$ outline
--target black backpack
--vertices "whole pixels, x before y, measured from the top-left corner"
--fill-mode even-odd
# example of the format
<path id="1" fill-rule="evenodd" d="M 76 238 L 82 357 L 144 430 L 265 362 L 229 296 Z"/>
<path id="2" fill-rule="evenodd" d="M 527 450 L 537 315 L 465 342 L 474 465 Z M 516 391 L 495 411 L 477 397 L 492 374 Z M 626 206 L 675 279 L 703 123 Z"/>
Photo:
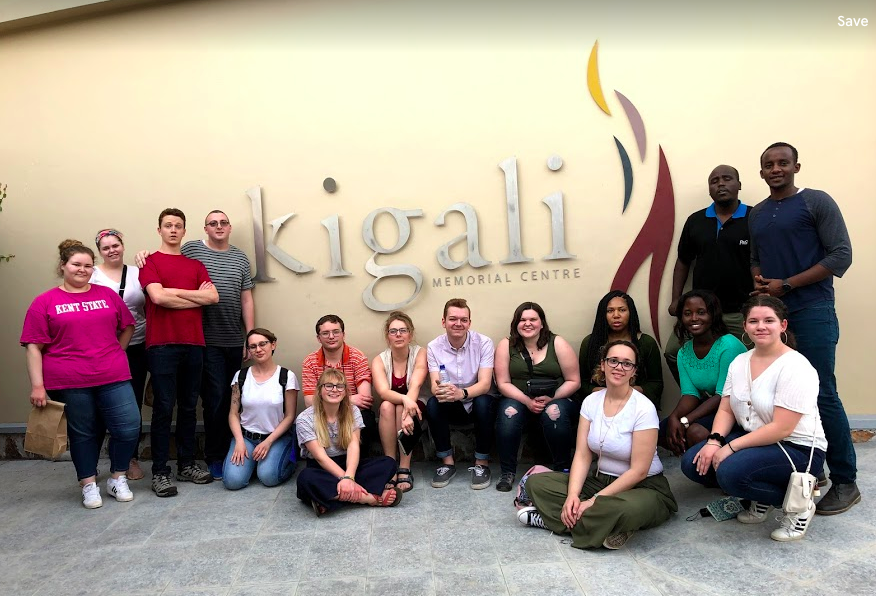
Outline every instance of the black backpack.
<path id="1" fill-rule="evenodd" d="M 238 388 L 241 398 L 240 410 L 242 413 L 242 403 L 243 387 L 248 374 L 248 372 L 251 367 L 247 367 L 240 370 L 238 377 Z M 283 367 L 280 367 L 279 384 L 285 397 L 285 393 L 289 370 Z M 284 415 L 285 413 L 285 400 L 284 398 L 283 403 Z"/>

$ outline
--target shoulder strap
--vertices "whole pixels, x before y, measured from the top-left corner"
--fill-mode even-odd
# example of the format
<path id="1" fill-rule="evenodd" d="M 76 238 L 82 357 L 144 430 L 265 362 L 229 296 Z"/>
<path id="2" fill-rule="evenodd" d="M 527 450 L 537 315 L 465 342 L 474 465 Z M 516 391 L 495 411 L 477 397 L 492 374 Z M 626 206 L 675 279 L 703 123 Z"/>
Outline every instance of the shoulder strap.
<path id="1" fill-rule="evenodd" d="M 533 362 L 531 356 L 525 346 L 519 351 L 522 357 L 526 363 L 529 371 L 530 379 L 534 376 Z"/>
<path id="2" fill-rule="evenodd" d="M 120 297 L 123 298 L 126 284 L 127 270 L 127 265 L 123 265 L 122 274 L 120 282 L 119 293 L 118 291 Z"/>
<path id="3" fill-rule="evenodd" d="M 241 400 L 240 401 L 240 406 L 239 411 L 243 412 L 242 411 L 242 405 L 243 387 L 250 367 L 246 367 L 241 369 L 238 375 L 238 388 Z"/>
<path id="4" fill-rule="evenodd" d="M 283 397 L 283 411 L 285 416 L 285 394 L 289 370 L 283 367 L 280 367 L 279 382 L 281 389 L 281 394 Z"/>

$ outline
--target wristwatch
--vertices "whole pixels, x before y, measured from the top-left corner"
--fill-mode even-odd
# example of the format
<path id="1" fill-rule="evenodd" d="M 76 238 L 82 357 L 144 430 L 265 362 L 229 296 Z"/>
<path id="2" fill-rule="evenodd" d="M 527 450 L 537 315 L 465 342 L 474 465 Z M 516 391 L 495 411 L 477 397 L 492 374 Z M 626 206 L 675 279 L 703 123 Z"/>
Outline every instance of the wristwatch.
<path id="1" fill-rule="evenodd" d="M 469 393 L 467 389 L 465 388 L 462 389 L 463 395 L 463 399 L 468 399 L 469 395 Z"/>
<path id="2" fill-rule="evenodd" d="M 786 294 L 793 290 L 793 286 L 789 283 L 788 279 L 786 279 L 782 281 L 782 288 L 783 294 Z"/>
<path id="3" fill-rule="evenodd" d="M 680 422 L 686 429 L 690 427 L 690 423 L 687 417 L 682 417 L 678 419 Z"/>

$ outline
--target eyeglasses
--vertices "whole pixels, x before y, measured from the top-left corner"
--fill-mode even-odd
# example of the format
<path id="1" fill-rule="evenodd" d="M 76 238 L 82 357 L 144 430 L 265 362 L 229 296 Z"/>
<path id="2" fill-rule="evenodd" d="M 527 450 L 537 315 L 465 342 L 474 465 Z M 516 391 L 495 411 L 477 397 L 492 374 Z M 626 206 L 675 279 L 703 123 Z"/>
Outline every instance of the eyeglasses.
<path id="1" fill-rule="evenodd" d="M 621 367 L 623 371 L 630 371 L 636 368 L 637 366 L 636 364 L 630 361 L 624 360 L 620 360 L 617 358 L 612 357 L 610 358 L 606 358 L 602 361 L 606 363 L 612 368 L 616 368 Z"/>
<path id="2" fill-rule="evenodd" d="M 322 385 L 326 390 L 331 391 L 344 391 L 347 387 L 346 383 L 326 383 Z"/>
<path id="3" fill-rule="evenodd" d="M 260 342 L 247 345 L 247 348 L 252 351 L 256 350 L 258 348 L 264 348 L 270 344 L 272 342 L 268 341 L 260 341 Z"/>
<path id="4" fill-rule="evenodd" d="M 331 330 L 321 331 L 319 332 L 319 336 L 326 338 L 335 336 L 339 336 L 343 334 L 343 331 L 338 329 L 339 330 Z"/>
<path id="5" fill-rule="evenodd" d="M 208 222 L 207 221 L 206 225 L 213 228 L 220 227 L 225 227 L 230 226 L 230 222 L 227 220 L 214 221 L 216 220 Z"/>
<path id="6" fill-rule="evenodd" d="M 392 328 L 388 329 L 388 333 L 393 336 L 398 335 L 404 335 L 408 334 L 410 330 L 408 328 L 402 327 L 404 328 Z"/>

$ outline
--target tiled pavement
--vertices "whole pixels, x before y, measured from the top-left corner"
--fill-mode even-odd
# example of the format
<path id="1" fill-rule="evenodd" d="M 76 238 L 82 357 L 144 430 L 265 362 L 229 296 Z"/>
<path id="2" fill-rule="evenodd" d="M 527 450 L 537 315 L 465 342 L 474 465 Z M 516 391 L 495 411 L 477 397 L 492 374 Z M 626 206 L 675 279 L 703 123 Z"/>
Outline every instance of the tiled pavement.
<path id="1" fill-rule="evenodd" d="M 295 479 L 278 488 L 267 489 L 256 483 L 239 492 L 225 491 L 220 483 L 204 486 L 181 484 L 179 497 L 159 500 L 150 493 L 146 480 L 131 483 L 136 496 L 132 503 L 118 503 L 106 496 L 103 482 L 104 507 L 91 511 L 81 508 L 71 462 L 0 461 L 0 595 L 255 595 L 483 595 L 559 595 L 783 596 L 862 595 L 876 592 L 876 444 L 857 444 L 861 488 L 865 500 L 845 515 L 816 518 L 805 540 L 784 545 L 768 539 L 774 523 L 755 526 L 704 519 L 688 522 L 684 518 L 720 494 L 691 484 L 679 473 L 677 457 L 663 460 L 681 509 L 671 521 L 657 529 L 636 533 L 623 551 L 580 551 L 545 531 L 519 526 L 508 493 L 470 490 L 462 473 L 444 490 L 426 486 L 432 466 L 416 465 L 416 486 L 395 509 L 351 508 L 319 519 L 294 497 Z"/>

